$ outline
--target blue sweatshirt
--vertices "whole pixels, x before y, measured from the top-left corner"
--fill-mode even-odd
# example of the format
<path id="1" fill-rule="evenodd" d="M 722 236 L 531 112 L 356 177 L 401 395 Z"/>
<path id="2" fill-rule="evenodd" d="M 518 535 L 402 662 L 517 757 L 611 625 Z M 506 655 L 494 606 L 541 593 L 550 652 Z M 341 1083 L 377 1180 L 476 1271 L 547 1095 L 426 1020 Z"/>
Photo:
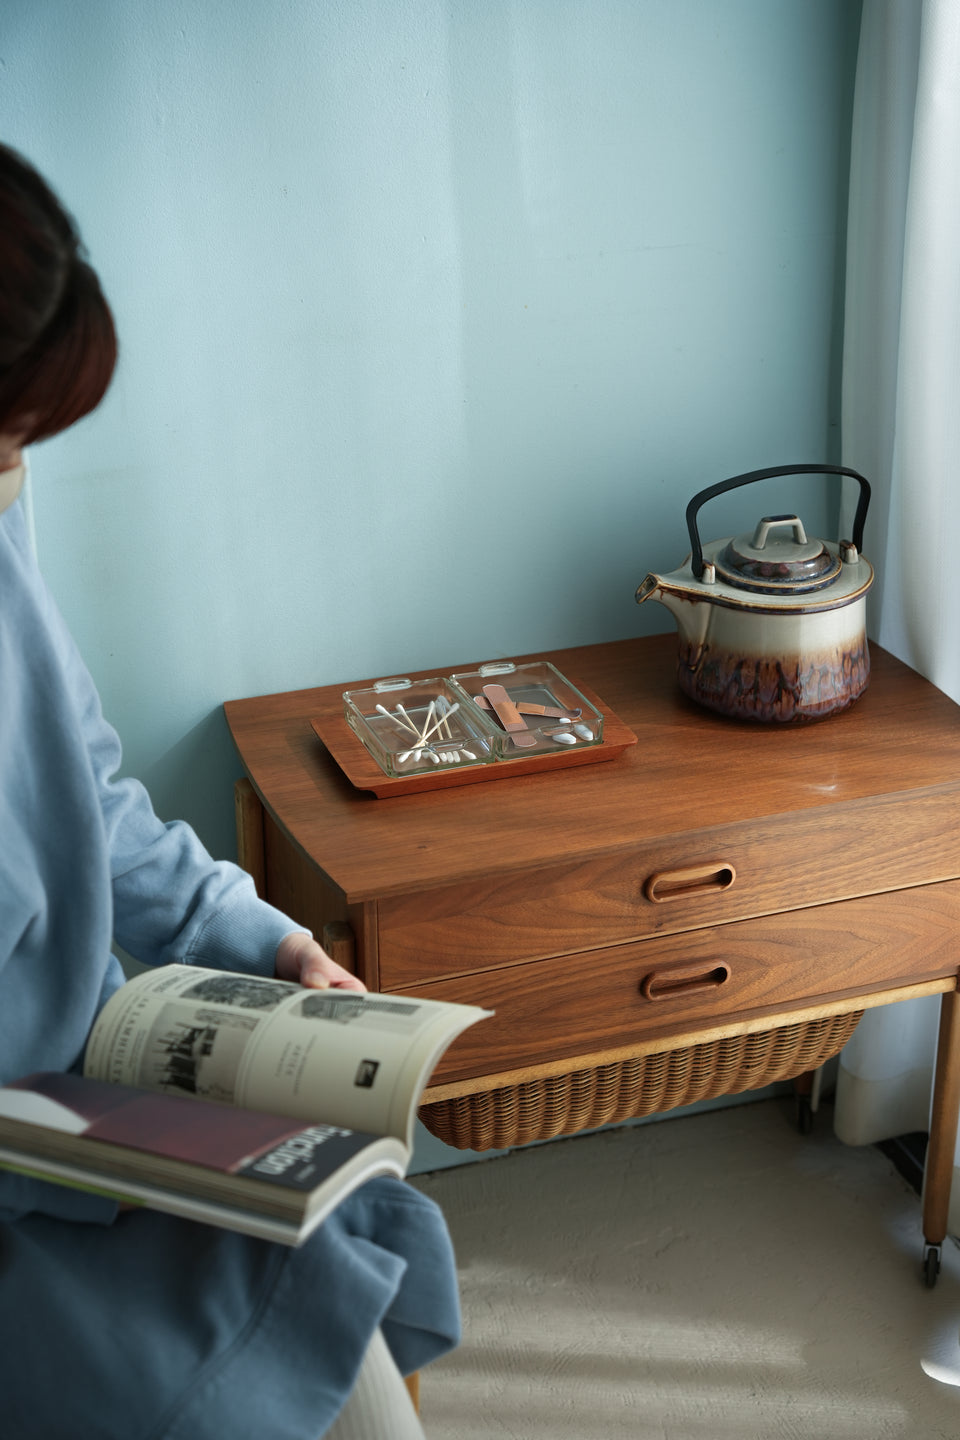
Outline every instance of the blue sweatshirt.
<path id="1" fill-rule="evenodd" d="M 459 1315 L 455 1265 L 442 1214 L 412 1186 L 383 1176 L 360 1187 L 296 1250 L 148 1211 L 120 1213 L 109 1199 L 0 1171 L 0 1306 L 9 1320 L 0 1351 L 3 1440 L 135 1440 L 218 1440 L 259 1436 L 290 1440 L 324 1433 L 349 1394 L 371 1335 L 379 1325 L 402 1371 L 416 1370 L 458 1341 Z M 279 940 L 297 925 L 257 898 L 251 880 L 237 866 L 213 861 L 186 824 L 162 824 L 138 782 L 118 778 L 120 743 L 103 718 L 95 688 L 34 564 L 18 502 L 0 515 L 0 1083 L 34 1071 L 78 1066 L 93 1019 L 124 976 L 110 949 L 114 941 L 146 964 L 195 963 L 270 976 Z"/>

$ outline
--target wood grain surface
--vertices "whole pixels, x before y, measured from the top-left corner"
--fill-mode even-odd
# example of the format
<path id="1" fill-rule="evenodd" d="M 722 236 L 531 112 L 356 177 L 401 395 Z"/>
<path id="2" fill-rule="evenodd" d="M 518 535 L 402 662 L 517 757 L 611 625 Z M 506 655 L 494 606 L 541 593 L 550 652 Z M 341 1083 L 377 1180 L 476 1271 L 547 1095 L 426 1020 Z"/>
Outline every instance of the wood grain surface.
<path id="1" fill-rule="evenodd" d="M 957 934 L 960 927 L 960 880 L 941 884 L 752 920 L 455 978 L 413 987 L 420 996 L 493 1007 L 495 1015 L 462 1036 L 436 1069 L 431 1084 L 523 1066 L 544 1057 L 574 1056 L 583 1052 L 585 1034 L 596 1051 L 707 1026 L 720 1014 L 743 1019 L 767 1015 L 783 1017 L 811 1002 L 849 998 L 957 974 Z M 648 998 L 650 977 L 656 976 L 658 998 Z"/>
<path id="2" fill-rule="evenodd" d="M 644 846 L 663 855 L 662 864 L 692 858 L 689 836 L 813 812 L 822 839 L 841 825 L 851 848 L 895 847 L 886 831 L 895 826 L 901 847 L 936 844 L 929 823 L 914 807 L 926 791 L 955 792 L 960 786 L 960 711 L 945 695 L 878 647 L 872 647 L 873 673 L 869 689 L 851 709 L 824 721 L 799 726 L 753 725 L 712 715 L 683 698 L 675 679 L 676 637 L 668 635 L 549 653 L 557 668 L 590 686 L 638 736 L 638 743 L 611 763 L 387 800 L 357 794 L 312 730 L 309 718 L 344 689 L 366 681 L 226 702 L 226 716 L 252 785 L 283 831 L 350 903 L 613 857 Z M 876 801 L 891 794 L 903 800 L 893 820 Z M 939 868 L 960 875 L 955 853 Z"/>

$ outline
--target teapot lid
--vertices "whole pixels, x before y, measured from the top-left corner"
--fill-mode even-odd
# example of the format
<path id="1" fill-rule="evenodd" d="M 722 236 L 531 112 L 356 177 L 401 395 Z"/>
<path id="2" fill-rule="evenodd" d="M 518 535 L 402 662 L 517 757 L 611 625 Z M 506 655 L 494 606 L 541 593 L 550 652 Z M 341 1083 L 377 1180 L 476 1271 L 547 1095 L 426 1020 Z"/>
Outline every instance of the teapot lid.
<path id="1" fill-rule="evenodd" d="M 841 558 L 818 539 L 808 540 L 800 518 L 792 513 L 762 517 L 753 533 L 729 540 L 713 559 L 717 578 L 736 588 L 762 594 L 800 594 L 821 590 L 832 584 L 841 573 Z"/>

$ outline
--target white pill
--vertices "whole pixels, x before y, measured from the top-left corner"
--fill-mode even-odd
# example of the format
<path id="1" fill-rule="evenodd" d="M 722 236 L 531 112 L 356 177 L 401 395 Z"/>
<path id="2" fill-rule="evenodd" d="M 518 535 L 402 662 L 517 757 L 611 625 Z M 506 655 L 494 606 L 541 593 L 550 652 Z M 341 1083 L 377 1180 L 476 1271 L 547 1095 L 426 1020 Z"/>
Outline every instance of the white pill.
<path id="1" fill-rule="evenodd" d="M 593 733 L 590 727 L 585 724 L 576 724 L 573 728 L 576 734 L 585 739 L 593 739 Z"/>
<path id="2" fill-rule="evenodd" d="M 463 757 L 472 760 L 476 760 L 476 756 L 475 753 L 465 749 L 461 751 Z"/>
<path id="3" fill-rule="evenodd" d="M 551 738 L 560 743 L 568 745 L 575 745 L 577 742 L 576 737 L 568 732 L 560 732 L 552 735 Z"/>

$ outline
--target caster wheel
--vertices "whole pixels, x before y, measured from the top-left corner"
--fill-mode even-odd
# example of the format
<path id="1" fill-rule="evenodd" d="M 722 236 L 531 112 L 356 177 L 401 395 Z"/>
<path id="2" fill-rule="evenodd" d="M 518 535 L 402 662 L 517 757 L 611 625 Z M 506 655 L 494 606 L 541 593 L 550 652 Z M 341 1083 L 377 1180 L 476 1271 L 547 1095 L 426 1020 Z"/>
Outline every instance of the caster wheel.
<path id="1" fill-rule="evenodd" d="M 923 1258 L 923 1270 L 926 1288 L 933 1288 L 936 1284 L 940 1269 L 941 1260 L 940 1247 L 935 1245 L 929 1245 L 925 1247 Z"/>

